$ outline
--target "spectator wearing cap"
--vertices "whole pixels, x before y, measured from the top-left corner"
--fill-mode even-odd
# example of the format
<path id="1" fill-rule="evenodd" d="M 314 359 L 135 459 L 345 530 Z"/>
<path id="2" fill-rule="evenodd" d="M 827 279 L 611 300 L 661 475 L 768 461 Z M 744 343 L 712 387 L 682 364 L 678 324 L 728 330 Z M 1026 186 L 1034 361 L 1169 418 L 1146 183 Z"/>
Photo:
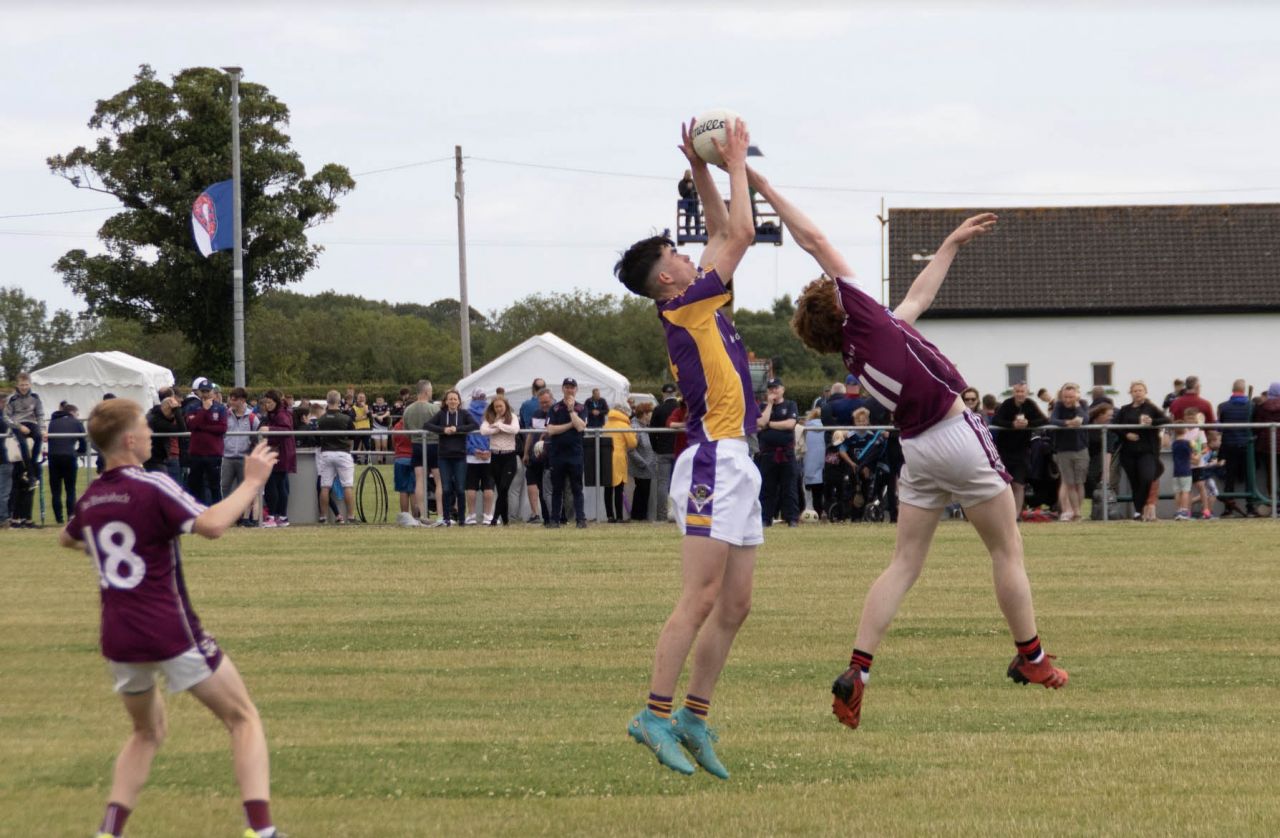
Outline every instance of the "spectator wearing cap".
<path id="1" fill-rule="evenodd" d="M 781 505 L 781 517 L 790 526 L 797 526 L 799 518 L 796 473 L 795 428 L 799 418 L 798 408 L 795 402 L 785 398 L 785 388 L 782 379 L 774 378 L 766 383 L 766 398 L 761 404 L 757 427 L 760 450 L 756 459 L 762 480 L 761 490 L 763 526 L 770 527 Z"/>
<path id="2" fill-rule="evenodd" d="M 227 431 L 243 432 L 254 436 L 229 435 L 224 438 L 220 486 L 222 496 L 226 497 L 243 482 L 245 458 L 256 443 L 260 422 L 259 417 L 248 409 L 247 393 L 243 387 L 235 387 L 228 394 Z M 251 506 L 242 516 L 238 526 L 256 526 Z"/>
<path id="3" fill-rule="evenodd" d="M 609 412 L 608 402 L 601 397 L 600 388 L 593 388 L 591 397 L 584 402 L 587 413 L 587 428 L 600 428 L 605 426 Z"/>
<path id="4" fill-rule="evenodd" d="M 552 407 L 546 429 L 552 480 L 552 502 L 550 527 L 557 527 L 564 508 L 564 494 L 566 480 L 571 486 L 577 528 L 586 528 L 585 505 L 583 490 L 584 459 L 583 454 L 583 433 L 587 428 L 585 406 L 576 401 L 577 381 L 566 377 L 562 383 L 563 398 Z"/>
<path id="5" fill-rule="evenodd" d="M 188 400 L 184 419 L 189 432 L 187 490 L 196 499 L 207 505 L 215 504 L 221 500 L 221 464 L 227 427 L 227 408 L 214 399 L 214 384 L 208 378 L 198 378 L 192 383 L 199 402 L 193 404 Z"/>
<path id="6" fill-rule="evenodd" d="M 75 405 L 64 402 L 51 414 L 48 430 L 50 435 L 79 434 L 80 438 L 62 437 L 50 438 L 48 442 L 48 469 L 53 510 L 57 523 L 64 524 L 63 501 L 65 496 L 66 512 L 68 517 L 74 512 L 76 501 L 76 482 L 78 470 L 78 457 L 87 454 L 87 445 L 84 435 L 86 429 L 78 417 L 78 411 Z"/>
<path id="7" fill-rule="evenodd" d="M 661 432 L 651 435 L 650 441 L 654 456 L 654 473 L 656 481 L 657 521 L 662 522 L 667 520 L 671 477 L 675 459 L 675 434 Z M 650 428 L 665 429 L 672 414 L 679 406 L 676 386 L 671 383 L 664 383 L 661 389 L 662 401 L 654 408 L 650 420 Z"/>
<path id="8" fill-rule="evenodd" d="M 485 389 L 477 387 L 471 392 L 468 411 L 477 429 L 468 435 L 466 442 L 466 499 L 468 512 L 466 524 L 490 524 L 493 519 L 494 489 L 495 483 L 491 467 L 492 455 L 490 440 L 481 430 L 488 404 Z M 477 492 L 482 493 L 483 510 L 477 504 Z"/>

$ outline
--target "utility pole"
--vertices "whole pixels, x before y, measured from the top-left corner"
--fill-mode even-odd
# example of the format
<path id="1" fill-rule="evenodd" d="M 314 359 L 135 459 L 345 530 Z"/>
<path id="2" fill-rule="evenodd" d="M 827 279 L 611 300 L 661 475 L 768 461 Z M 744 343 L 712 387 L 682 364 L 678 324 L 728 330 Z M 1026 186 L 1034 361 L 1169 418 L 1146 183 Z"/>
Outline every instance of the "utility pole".
<path id="1" fill-rule="evenodd" d="M 465 221 L 465 193 L 461 145 L 455 145 L 455 167 L 456 171 L 455 196 L 457 203 L 458 246 L 460 297 L 460 334 L 462 361 L 462 375 L 464 379 L 472 373 L 467 280 Z"/>
<path id="2" fill-rule="evenodd" d="M 890 278 L 886 275 L 885 256 L 888 220 L 885 208 L 885 197 L 880 198 L 880 212 L 877 216 L 880 226 L 880 274 L 882 303 L 886 305 L 890 304 L 888 283 Z"/>
<path id="3" fill-rule="evenodd" d="M 245 387 L 246 381 L 244 322 L 244 282 L 242 236 L 241 179 L 241 157 L 239 137 L 239 84 L 242 73 L 241 67 L 222 67 L 231 77 L 231 104 L 232 122 L 231 129 L 233 200 L 233 339 L 234 383 L 236 387 Z"/>

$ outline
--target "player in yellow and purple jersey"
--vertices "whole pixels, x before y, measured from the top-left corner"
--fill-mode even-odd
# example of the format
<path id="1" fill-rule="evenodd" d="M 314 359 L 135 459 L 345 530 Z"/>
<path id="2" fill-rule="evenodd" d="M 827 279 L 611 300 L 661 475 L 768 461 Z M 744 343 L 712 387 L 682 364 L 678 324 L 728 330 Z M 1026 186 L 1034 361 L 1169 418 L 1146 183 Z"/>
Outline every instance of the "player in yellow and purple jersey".
<path id="1" fill-rule="evenodd" d="M 705 725 L 712 693 L 737 632 L 749 612 L 757 544 L 763 543 L 759 473 L 749 454 L 746 436 L 755 432 L 759 412 L 753 397 L 745 348 L 738 333 L 720 309 L 731 300 L 729 284 L 754 235 L 746 173 L 747 130 L 738 120 L 719 149 L 730 179 L 730 201 L 727 209 L 705 163 L 693 150 L 689 126 L 682 128 L 683 148 L 704 206 L 708 241 L 698 266 L 664 237 L 652 237 L 633 244 L 614 268 L 619 280 L 632 292 L 653 299 L 666 334 L 670 364 L 685 400 L 687 447 L 674 465 L 670 494 L 682 534 L 683 592 L 658 639 L 647 707 L 633 718 L 627 730 L 636 741 L 649 747 L 662 765 L 688 775 L 696 770 L 680 748 L 684 746 L 705 770 L 724 780 L 729 776 L 713 750 L 714 733 Z M 673 699 L 677 681 L 691 648 L 695 655 L 684 706 L 673 714 Z"/>
<path id="2" fill-rule="evenodd" d="M 244 480 L 237 489 L 211 508 L 203 506 L 163 473 L 143 471 L 142 464 L 151 454 L 151 431 L 141 407 L 127 398 L 103 401 L 90 413 L 87 432 L 106 460 L 106 470 L 81 496 L 73 515 L 59 537 L 60 545 L 82 551 L 90 557 L 101 589 L 101 649 L 134 730 L 116 760 L 113 787 L 97 838 L 118 838 L 146 780 L 167 728 L 165 705 L 156 688 L 157 676 L 162 675 L 170 692 L 189 691 L 224 723 L 230 733 L 235 775 L 240 786 L 246 822 L 245 838 L 284 838 L 273 826 L 269 801 L 269 757 L 261 720 L 236 667 L 202 626 L 190 603 L 183 576 L 179 536 L 192 533 L 214 539 L 235 523 L 258 496 L 277 458 L 264 441 L 245 457 Z"/>

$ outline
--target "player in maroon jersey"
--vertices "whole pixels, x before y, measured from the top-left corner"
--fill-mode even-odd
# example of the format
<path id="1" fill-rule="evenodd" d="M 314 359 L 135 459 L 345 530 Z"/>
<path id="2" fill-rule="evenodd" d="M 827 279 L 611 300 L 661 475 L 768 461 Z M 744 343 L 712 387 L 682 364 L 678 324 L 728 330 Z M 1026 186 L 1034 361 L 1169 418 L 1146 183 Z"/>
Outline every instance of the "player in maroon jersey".
<path id="1" fill-rule="evenodd" d="M 164 702 L 155 688 L 157 674 L 163 674 L 171 693 L 188 690 L 221 720 L 230 731 L 235 770 L 248 823 L 246 838 L 278 836 L 270 817 L 268 751 L 260 717 L 235 666 L 203 628 L 191 605 L 183 578 L 179 536 L 188 532 L 215 539 L 237 521 L 256 497 L 271 472 L 277 454 L 262 442 L 246 457 L 244 481 L 232 494 L 212 507 L 203 507 L 164 473 L 143 471 L 142 464 L 151 454 L 151 432 L 141 407 L 127 398 L 101 402 L 89 415 L 88 434 L 106 459 L 106 470 L 83 494 L 59 540 L 61 545 L 90 555 L 101 589 L 101 648 L 134 730 L 117 759 L 110 799 L 98 836 L 120 836 L 167 728 Z"/>
<path id="2" fill-rule="evenodd" d="M 1066 685 L 1068 677 L 1041 648 L 1007 474 L 982 419 L 966 409 L 959 394 L 968 386 L 953 363 L 914 329 L 914 323 L 932 302 L 961 246 L 992 231 L 998 220 L 994 214 L 982 213 L 966 220 L 948 236 L 893 312 L 857 287 L 848 264 L 817 227 L 748 166 L 749 184 L 769 201 L 800 246 L 813 256 L 826 275 L 804 287 L 792 326 L 805 344 L 819 352 L 838 352 L 869 394 L 893 413 L 901 435 L 904 463 L 899 486 L 899 514 L 894 558 L 866 595 L 849 669 L 833 684 L 833 710 L 843 724 L 856 729 L 873 655 L 904 598 L 921 571 L 944 507 L 958 501 L 991 554 L 997 600 L 1013 635 L 1017 652 L 1006 673 L 1017 683 L 1037 683 L 1056 689 Z"/>

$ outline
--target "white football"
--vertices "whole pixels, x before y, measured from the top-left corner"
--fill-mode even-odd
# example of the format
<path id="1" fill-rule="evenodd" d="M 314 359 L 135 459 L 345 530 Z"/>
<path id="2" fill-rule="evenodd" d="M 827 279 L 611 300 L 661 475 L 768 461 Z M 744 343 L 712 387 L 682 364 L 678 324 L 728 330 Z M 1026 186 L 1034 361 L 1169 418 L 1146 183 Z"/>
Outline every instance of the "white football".
<path id="1" fill-rule="evenodd" d="M 710 165 L 721 165 L 724 161 L 712 142 L 713 138 L 723 146 L 728 142 L 728 128 L 741 118 L 739 114 L 729 109 L 719 108 L 707 111 L 696 119 L 692 132 L 692 140 L 695 152 Z"/>
<path id="2" fill-rule="evenodd" d="M 812 509 L 805 509 L 800 516 L 801 521 L 806 522 L 815 522 L 819 520 L 818 513 Z"/>

